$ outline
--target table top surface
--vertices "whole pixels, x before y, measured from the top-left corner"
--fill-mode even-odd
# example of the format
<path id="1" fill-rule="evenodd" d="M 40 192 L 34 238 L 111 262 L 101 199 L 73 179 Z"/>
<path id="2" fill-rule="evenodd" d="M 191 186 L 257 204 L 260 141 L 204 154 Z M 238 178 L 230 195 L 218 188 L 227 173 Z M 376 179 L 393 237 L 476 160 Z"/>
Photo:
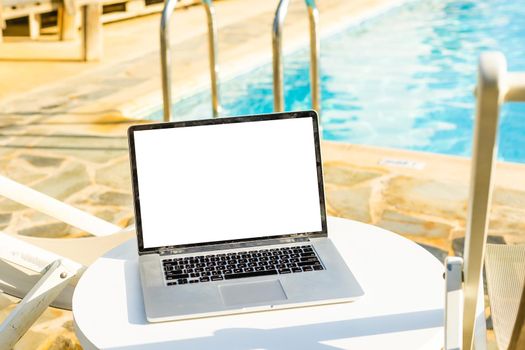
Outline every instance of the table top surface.
<path id="1" fill-rule="evenodd" d="M 442 276 L 444 267 L 436 258 L 415 243 L 398 235 L 377 227 L 349 220 L 329 217 L 328 222 L 329 235 L 365 291 L 365 295 L 356 302 L 251 313 L 173 322 L 148 323 L 145 316 L 138 270 L 136 240 L 132 239 L 104 255 L 89 267 L 78 283 L 73 298 L 73 311 L 77 335 L 85 349 L 335 349 L 440 349 L 443 345 L 444 283 Z"/>

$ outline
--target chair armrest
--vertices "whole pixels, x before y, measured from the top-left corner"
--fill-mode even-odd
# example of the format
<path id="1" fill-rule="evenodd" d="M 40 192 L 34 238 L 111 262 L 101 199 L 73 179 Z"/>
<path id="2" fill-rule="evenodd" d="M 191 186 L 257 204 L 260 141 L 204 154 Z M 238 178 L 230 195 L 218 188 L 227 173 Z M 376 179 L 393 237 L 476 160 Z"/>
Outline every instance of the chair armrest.
<path id="1" fill-rule="evenodd" d="M 103 236 L 113 234 L 122 230 L 122 228 L 92 215 L 40 192 L 0 175 L 0 195 L 64 222 L 89 233 L 95 236 Z"/>
<path id="2" fill-rule="evenodd" d="M 444 324 L 445 330 L 445 350 L 460 350 L 462 346 L 463 320 L 463 304 L 464 300 L 462 283 L 463 267 L 463 259 L 459 257 L 447 257 L 445 260 L 445 271 L 444 275 L 445 281 L 445 320 Z"/>
<path id="3" fill-rule="evenodd" d="M 44 271 L 43 276 L 0 325 L 0 349 L 11 349 L 45 310 L 49 305 L 60 293 L 68 284 L 70 279 L 74 277 L 78 271 L 70 268 L 63 264 L 61 260 L 56 260 L 49 265 Z"/>

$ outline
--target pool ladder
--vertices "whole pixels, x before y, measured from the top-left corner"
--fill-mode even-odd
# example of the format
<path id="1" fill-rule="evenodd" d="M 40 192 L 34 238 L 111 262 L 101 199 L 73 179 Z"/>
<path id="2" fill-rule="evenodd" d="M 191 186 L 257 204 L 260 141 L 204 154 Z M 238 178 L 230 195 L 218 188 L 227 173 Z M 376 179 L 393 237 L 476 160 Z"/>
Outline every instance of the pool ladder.
<path id="1" fill-rule="evenodd" d="M 169 38 L 169 30 L 170 20 L 178 0 L 166 0 L 161 16 L 160 31 L 160 45 L 161 67 L 162 82 L 163 102 L 163 121 L 171 121 L 171 60 Z M 202 0 L 207 15 L 208 35 L 208 45 L 210 68 L 211 89 L 212 97 L 212 109 L 213 117 L 218 117 L 220 111 L 219 100 L 219 94 L 217 80 L 218 71 L 217 60 L 217 43 L 216 45 L 217 29 L 215 23 L 215 12 L 212 4 L 212 0 Z"/>
<path id="2" fill-rule="evenodd" d="M 279 112 L 284 111 L 283 64 L 282 41 L 282 29 L 289 5 L 290 0 L 280 0 L 274 18 L 272 34 L 273 62 L 273 81 L 274 103 L 274 111 Z M 315 0 L 305 0 L 307 8 L 309 20 L 310 48 L 310 72 L 311 90 L 312 108 L 320 113 L 320 91 L 319 72 L 320 50 L 320 41 L 318 33 L 319 12 L 316 5 Z"/>
<path id="3" fill-rule="evenodd" d="M 171 121 L 171 61 L 169 33 L 170 19 L 179 0 L 166 0 L 161 16 L 160 31 L 160 48 L 163 103 L 163 121 Z M 289 5 L 289 0 L 280 0 L 275 13 L 272 31 L 274 111 L 279 112 L 284 111 L 283 72 L 282 37 L 282 29 Z M 319 55 L 320 50 L 318 30 L 319 13 L 314 0 L 305 0 L 308 10 L 310 34 L 310 69 L 312 108 L 320 112 Z M 212 114 L 214 118 L 219 116 L 220 110 L 218 81 L 217 48 L 217 28 L 215 24 L 215 12 L 213 7 L 212 0 L 202 0 L 207 15 L 208 37 L 208 47 L 211 87 Z"/>

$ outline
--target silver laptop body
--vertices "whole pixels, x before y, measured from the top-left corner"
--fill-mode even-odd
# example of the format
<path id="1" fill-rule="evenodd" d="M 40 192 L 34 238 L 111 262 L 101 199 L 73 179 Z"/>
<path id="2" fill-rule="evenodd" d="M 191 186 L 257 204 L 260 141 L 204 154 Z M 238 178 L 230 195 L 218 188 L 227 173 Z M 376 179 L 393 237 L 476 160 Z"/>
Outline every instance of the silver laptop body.
<path id="1" fill-rule="evenodd" d="M 139 267 L 147 321 L 154 322 L 351 301 L 365 294 L 328 236 L 327 230 L 318 121 L 316 111 L 299 112 L 141 125 L 131 126 L 128 132 L 138 245 Z"/>

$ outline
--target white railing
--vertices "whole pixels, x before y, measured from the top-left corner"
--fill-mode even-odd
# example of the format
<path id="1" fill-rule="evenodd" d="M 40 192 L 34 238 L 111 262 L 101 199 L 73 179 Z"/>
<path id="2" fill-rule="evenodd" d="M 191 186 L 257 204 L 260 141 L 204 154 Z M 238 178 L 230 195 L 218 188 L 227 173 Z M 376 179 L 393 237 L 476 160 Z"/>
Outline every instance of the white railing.
<path id="1" fill-rule="evenodd" d="M 489 52 L 481 55 L 479 60 L 478 83 L 476 90 L 476 113 L 471 171 L 470 191 L 468 205 L 463 274 L 464 280 L 462 293 L 464 297 L 461 315 L 463 323 L 460 338 L 463 350 L 480 349 L 486 348 L 486 342 L 483 291 L 483 277 L 482 273 L 488 230 L 489 217 L 493 187 L 493 175 L 497 154 L 497 141 L 499 114 L 501 106 L 506 102 L 525 102 L 525 73 L 508 72 L 505 57 L 500 52 Z M 447 310 L 449 305 L 452 314 L 455 309 L 453 305 L 455 296 L 447 292 Z M 450 319 L 447 314 L 446 327 L 461 324 Z M 445 336 L 458 333 L 447 329 Z M 457 341 L 446 342 L 447 348 L 451 344 L 457 344 Z"/>

